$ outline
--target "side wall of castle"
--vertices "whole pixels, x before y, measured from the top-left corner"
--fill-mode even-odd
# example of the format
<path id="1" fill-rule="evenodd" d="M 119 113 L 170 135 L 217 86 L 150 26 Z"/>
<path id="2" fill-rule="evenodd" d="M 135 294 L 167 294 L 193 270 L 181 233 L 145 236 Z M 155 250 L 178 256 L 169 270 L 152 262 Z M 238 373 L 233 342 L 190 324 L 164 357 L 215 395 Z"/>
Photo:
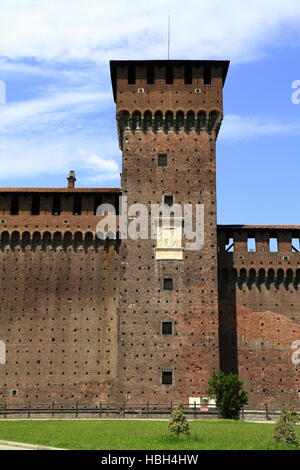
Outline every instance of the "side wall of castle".
<path id="1" fill-rule="evenodd" d="M 299 227 L 275 228 L 271 229 L 267 228 L 236 229 L 219 227 L 219 326 L 221 367 L 224 371 L 237 373 L 244 380 L 249 396 L 249 404 L 259 404 L 270 403 L 279 407 L 283 403 L 293 403 L 299 406 L 300 392 L 300 302 L 299 296 L 300 278 Z M 254 243 L 250 249 L 249 238 Z"/>
<path id="2" fill-rule="evenodd" d="M 114 401 L 117 354 L 117 323 L 116 310 L 118 298 L 118 250 L 114 241 L 102 242 L 95 234 L 96 223 L 93 211 L 75 217 L 70 206 L 68 211 L 62 204 L 62 214 L 53 217 L 49 208 L 48 213 L 32 216 L 29 205 L 27 215 L 21 203 L 19 215 L 11 215 L 3 210 L 1 214 L 3 227 L 1 234 L 0 257 L 0 340 L 5 346 L 5 354 L 0 365 L 0 399 L 7 402 L 22 403 L 29 401 L 44 403 L 49 401 L 92 403 Z"/>

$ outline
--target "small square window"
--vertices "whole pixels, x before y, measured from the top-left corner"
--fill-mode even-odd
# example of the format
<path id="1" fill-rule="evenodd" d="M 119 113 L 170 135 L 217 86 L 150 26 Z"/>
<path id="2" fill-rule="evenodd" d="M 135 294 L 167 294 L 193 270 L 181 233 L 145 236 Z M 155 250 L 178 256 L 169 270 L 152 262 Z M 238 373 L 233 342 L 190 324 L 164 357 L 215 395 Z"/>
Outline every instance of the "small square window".
<path id="1" fill-rule="evenodd" d="M 164 198 L 164 204 L 170 207 L 174 206 L 173 205 L 173 196 L 171 195 L 165 195 Z"/>
<path id="2" fill-rule="evenodd" d="M 171 278 L 164 278 L 163 282 L 163 286 L 164 290 L 173 290 L 173 279 Z"/>
<path id="3" fill-rule="evenodd" d="M 165 385 L 172 385 L 173 382 L 172 373 L 171 371 L 163 371 L 162 374 L 162 384 Z"/>
<path id="4" fill-rule="evenodd" d="M 11 396 L 13 397 L 17 397 L 18 395 L 18 390 L 17 389 L 13 389 L 12 391 L 11 389 Z"/>
<path id="5" fill-rule="evenodd" d="M 158 157 L 158 166 L 162 167 L 167 166 L 168 162 L 167 154 L 159 154 Z"/>
<path id="6" fill-rule="evenodd" d="M 162 322 L 162 334 L 167 335 L 171 335 L 173 331 L 171 330 L 173 330 L 172 326 L 173 328 L 172 322 Z"/>

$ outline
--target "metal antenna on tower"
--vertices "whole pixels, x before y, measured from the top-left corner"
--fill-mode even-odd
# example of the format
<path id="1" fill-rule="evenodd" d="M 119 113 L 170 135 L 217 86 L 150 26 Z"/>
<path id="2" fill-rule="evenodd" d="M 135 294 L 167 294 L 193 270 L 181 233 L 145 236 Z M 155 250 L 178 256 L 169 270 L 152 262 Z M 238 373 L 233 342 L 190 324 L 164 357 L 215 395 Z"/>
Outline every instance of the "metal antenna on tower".
<path id="1" fill-rule="evenodd" d="M 170 15 L 168 15 L 168 61 L 170 57 Z"/>

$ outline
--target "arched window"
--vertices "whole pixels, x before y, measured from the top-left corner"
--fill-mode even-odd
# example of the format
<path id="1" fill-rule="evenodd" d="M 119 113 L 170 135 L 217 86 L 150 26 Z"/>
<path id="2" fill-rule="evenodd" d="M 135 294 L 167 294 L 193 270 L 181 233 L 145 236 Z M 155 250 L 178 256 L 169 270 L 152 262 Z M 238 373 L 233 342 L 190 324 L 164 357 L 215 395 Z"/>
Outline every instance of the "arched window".
<path id="1" fill-rule="evenodd" d="M 26 231 L 28 232 L 23 232 L 22 237 L 22 248 L 25 249 L 29 247 L 31 243 L 30 232 Z"/>
<path id="2" fill-rule="evenodd" d="M 165 116 L 165 129 L 167 133 L 174 125 L 174 122 L 173 113 L 170 111 L 168 111 Z"/>
<path id="3" fill-rule="evenodd" d="M 119 117 L 119 125 L 121 129 L 122 130 L 129 127 L 130 116 L 128 111 L 121 111 L 119 114 L 118 119 Z"/>
<path id="4" fill-rule="evenodd" d="M 2 365 L 6 364 L 6 349 L 5 342 L 1 340 L 0 341 L 0 364 Z"/>
<path id="5" fill-rule="evenodd" d="M 51 246 L 51 233 L 47 231 L 43 233 L 43 249 L 46 250 L 50 248 Z"/>
<path id="6" fill-rule="evenodd" d="M 219 116 L 219 112 L 217 111 L 212 111 L 209 116 L 209 130 L 212 131 L 215 127 L 217 120 Z"/>
<path id="7" fill-rule="evenodd" d="M 286 287 L 287 287 L 294 282 L 293 281 L 294 274 L 292 269 L 288 269 L 286 273 L 285 284 L 286 282 Z"/>
<path id="8" fill-rule="evenodd" d="M 269 269 L 268 271 L 267 280 L 267 286 L 269 287 L 274 283 L 275 279 L 275 273 L 273 269 Z"/>
<path id="9" fill-rule="evenodd" d="M 74 244 L 76 248 L 82 246 L 83 246 L 83 236 L 82 232 L 78 231 L 77 231 L 74 236 Z"/>
<path id="10" fill-rule="evenodd" d="M 144 114 L 144 120 L 143 127 L 145 131 L 146 131 L 152 128 L 152 113 L 150 111 L 146 111 Z"/>
<path id="11" fill-rule="evenodd" d="M 17 247 L 18 246 L 20 246 L 20 233 L 18 231 L 14 231 L 13 233 L 12 231 L 11 240 L 11 245 L 13 249 Z"/>
<path id="12" fill-rule="evenodd" d="M 247 273 L 246 269 L 242 268 L 240 271 L 238 282 L 238 285 L 241 290 L 242 287 L 244 283 L 245 285 L 247 278 Z"/>
<path id="13" fill-rule="evenodd" d="M 61 232 L 55 232 L 53 236 L 53 246 L 55 249 L 62 246 L 62 236 Z"/>
<path id="14" fill-rule="evenodd" d="M 194 127 L 195 127 L 195 116 L 193 111 L 189 111 L 187 114 L 187 129 L 190 130 Z"/>
<path id="15" fill-rule="evenodd" d="M 179 131 L 179 130 L 184 128 L 184 113 L 182 111 L 178 111 L 176 115 L 176 130 Z"/>
<path id="16" fill-rule="evenodd" d="M 39 249 L 41 249 L 42 246 L 41 233 L 37 231 L 33 233 L 32 240 L 32 245 L 34 250 Z"/>
<path id="17" fill-rule="evenodd" d="M 162 128 L 163 124 L 163 116 L 161 111 L 156 111 L 155 116 L 155 121 L 154 126 L 156 131 L 157 130 L 161 128 Z"/>
<path id="18" fill-rule="evenodd" d="M 300 283 L 300 269 L 297 269 L 295 274 L 294 283 L 295 287 L 297 288 Z"/>
<path id="19" fill-rule="evenodd" d="M 94 245 L 94 238 L 92 232 L 87 232 L 85 235 L 85 249 L 90 250 Z M 97 236 L 95 238 L 99 240 Z"/>
<path id="20" fill-rule="evenodd" d="M 3 233 L 2 231 L 1 238 L 1 248 L 3 249 L 9 246 L 9 233 L 8 231 L 4 231 Z"/>
<path id="21" fill-rule="evenodd" d="M 284 282 L 284 273 L 283 269 L 278 269 L 277 273 L 276 282 L 277 287 L 278 289 L 283 282 Z"/>
<path id="22" fill-rule="evenodd" d="M 204 111 L 200 111 L 199 113 L 198 111 L 197 122 L 197 130 L 200 131 L 200 130 L 205 128 L 206 126 L 206 113 Z"/>
<path id="23" fill-rule="evenodd" d="M 265 271 L 264 269 L 260 269 L 258 273 L 258 284 L 260 285 L 264 283 L 265 281 Z"/>
<path id="24" fill-rule="evenodd" d="M 134 113 L 132 115 L 132 129 L 135 130 L 141 127 L 141 113 L 138 111 L 134 111 Z"/>
<path id="25" fill-rule="evenodd" d="M 254 284 L 256 280 L 256 273 L 255 269 L 250 269 L 248 278 L 248 282 L 250 286 Z"/>
<path id="26" fill-rule="evenodd" d="M 72 233 L 68 231 L 69 232 L 65 232 L 63 238 L 63 245 L 65 250 L 72 246 Z"/>

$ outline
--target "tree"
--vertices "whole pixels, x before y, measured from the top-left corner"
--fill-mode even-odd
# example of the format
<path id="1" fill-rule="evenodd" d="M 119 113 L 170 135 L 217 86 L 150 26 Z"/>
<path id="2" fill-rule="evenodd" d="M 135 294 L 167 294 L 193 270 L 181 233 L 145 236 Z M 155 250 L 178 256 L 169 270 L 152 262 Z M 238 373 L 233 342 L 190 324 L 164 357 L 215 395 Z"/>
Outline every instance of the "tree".
<path id="1" fill-rule="evenodd" d="M 286 444 L 299 445 L 299 442 L 296 435 L 294 427 L 295 424 L 300 421 L 300 418 L 294 406 L 286 405 L 282 408 L 279 419 L 276 424 L 274 430 L 273 436 L 275 441 L 282 444 Z"/>
<path id="2" fill-rule="evenodd" d="M 190 433 L 189 424 L 185 416 L 183 403 L 180 402 L 176 410 L 174 410 L 168 424 L 168 432 L 177 437 L 178 436 L 182 433 L 183 434 L 189 435 Z"/>
<path id="3" fill-rule="evenodd" d="M 225 419 L 238 419 L 239 413 L 243 406 L 248 403 L 247 392 L 243 388 L 243 380 L 242 382 L 236 374 L 226 374 L 220 371 L 214 373 L 212 378 L 208 381 L 209 387 L 207 393 L 210 398 L 214 398 L 221 417 Z"/>

